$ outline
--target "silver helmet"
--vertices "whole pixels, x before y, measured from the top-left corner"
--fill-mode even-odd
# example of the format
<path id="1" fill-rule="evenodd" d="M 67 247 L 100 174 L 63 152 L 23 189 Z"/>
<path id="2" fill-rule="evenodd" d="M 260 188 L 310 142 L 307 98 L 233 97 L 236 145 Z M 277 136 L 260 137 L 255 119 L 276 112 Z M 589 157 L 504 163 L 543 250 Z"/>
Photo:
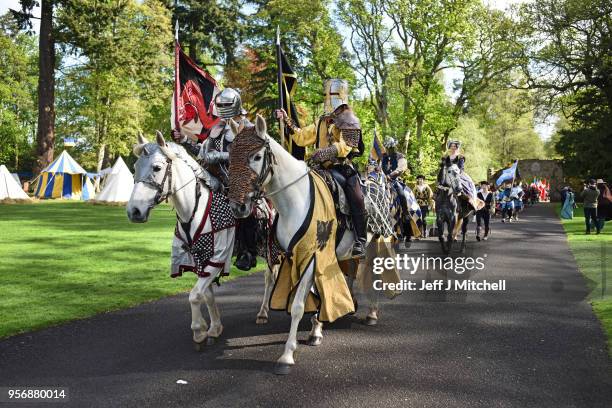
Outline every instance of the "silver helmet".
<path id="1" fill-rule="evenodd" d="M 215 102 L 216 112 L 219 117 L 226 119 L 232 118 L 239 115 L 243 115 L 247 113 L 242 107 L 240 94 L 234 89 L 230 88 L 224 88 L 221 92 L 217 94 L 215 98 Z"/>
<path id="2" fill-rule="evenodd" d="M 342 79 L 328 79 L 324 81 L 324 111 L 328 114 L 333 112 L 342 105 L 348 105 L 348 95 L 349 91 L 348 82 Z"/>
<path id="3" fill-rule="evenodd" d="M 383 145 L 386 149 L 390 149 L 395 148 L 398 144 L 397 140 L 395 138 L 391 137 L 386 137 L 383 143 Z"/>

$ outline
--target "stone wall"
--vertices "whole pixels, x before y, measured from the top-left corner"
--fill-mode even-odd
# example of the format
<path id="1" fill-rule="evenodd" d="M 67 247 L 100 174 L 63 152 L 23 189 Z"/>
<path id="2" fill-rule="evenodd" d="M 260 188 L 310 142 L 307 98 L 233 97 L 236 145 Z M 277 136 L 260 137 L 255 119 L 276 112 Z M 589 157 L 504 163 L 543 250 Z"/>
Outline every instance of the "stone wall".
<path id="1" fill-rule="evenodd" d="M 555 160 L 526 159 L 524 160 L 519 160 L 518 168 L 521 178 L 519 180 L 529 184 L 533 181 L 534 177 L 540 179 L 546 179 L 550 185 L 550 193 L 551 201 L 561 201 L 560 191 L 565 185 L 564 175 L 559 161 Z M 494 183 L 501 174 L 503 168 L 494 172 L 490 171 L 489 181 Z"/>

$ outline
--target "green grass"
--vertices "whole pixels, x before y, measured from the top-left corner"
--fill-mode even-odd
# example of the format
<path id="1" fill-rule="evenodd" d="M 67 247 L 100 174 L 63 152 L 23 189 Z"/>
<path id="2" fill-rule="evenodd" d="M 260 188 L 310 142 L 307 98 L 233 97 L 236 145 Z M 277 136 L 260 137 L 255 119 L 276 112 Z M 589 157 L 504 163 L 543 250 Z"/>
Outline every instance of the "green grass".
<path id="1" fill-rule="evenodd" d="M 608 349 L 612 357 L 612 230 L 612 222 L 607 222 L 601 234 L 597 235 L 592 231 L 591 235 L 585 235 L 585 224 L 582 207 L 574 210 L 574 218 L 570 220 L 561 220 L 568 237 L 569 245 L 579 267 L 587 280 L 587 284 L 590 290 L 589 299 L 595 313 L 600 320 L 608 338 Z M 560 213 L 560 204 L 557 208 L 557 213 Z"/>
<path id="2" fill-rule="evenodd" d="M 113 207 L 66 201 L 45 201 L 31 204 L 0 205 L 0 338 L 76 319 L 88 317 L 98 313 L 124 308 L 188 290 L 193 286 L 196 276 L 190 272 L 174 280 L 169 277 L 171 244 L 176 217 L 168 205 L 153 209 L 149 222 L 142 224 L 133 224 L 128 221 L 124 207 Z M 231 275 L 222 281 L 251 273 L 232 268 Z M 251 271 L 262 270 L 265 265 L 261 262 Z"/>

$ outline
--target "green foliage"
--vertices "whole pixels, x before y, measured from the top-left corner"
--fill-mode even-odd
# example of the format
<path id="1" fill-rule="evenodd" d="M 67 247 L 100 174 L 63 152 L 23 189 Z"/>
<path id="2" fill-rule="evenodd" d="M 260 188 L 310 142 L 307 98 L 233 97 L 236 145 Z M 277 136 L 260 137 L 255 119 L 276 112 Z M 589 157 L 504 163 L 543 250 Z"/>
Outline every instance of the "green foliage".
<path id="1" fill-rule="evenodd" d="M 465 117 L 460 119 L 457 127 L 452 134 L 452 139 L 457 139 L 461 141 L 463 153 L 466 159 L 465 170 L 473 179 L 476 184 L 482 180 L 487 180 L 487 171 L 493 161 L 493 156 L 491 152 L 492 145 L 485 129 L 481 125 L 477 119 L 472 117 Z"/>
<path id="2" fill-rule="evenodd" d="M 0 160 L 0 164 L 4 164 L 14 171 L 29 168 L 34 160 L 31 144 L 34 138 L 36 127 L 36 116 L 37 52 L 34 38 L 20 32 L 8 14 L 0 17 Z"/>
<path id="3" fill-rule="evenodd" d="M 574 213 L 574 218 L 570 220 L 560 219 L 567 235 L 570 248 L 580 270 L 586 279 L 589 292 L 588 299 L 592 304 L 594 312 L 601 321 L 608 340 L 608 348 L 612 357 L 612 294 L 610 290 L 612 286 L 612 271 L 609 267 L 612 256 L 608 249 L 612 244 L 612 230 L 608 221 L 600 235 L 584 235 L 585 224 L 583 210 L 580 206 Z M 559 213 L 562 206 L 558 205 L 557 212 Z"/>
<path id="4" fill-rule="evenodd" d="M 173 24 L 178 18 L 180 31 L 179 38 L 182 44 L 187 46 L 187 50 L 191 58 L 202 63 L 206 56 L 211 56 L 216 62 L 223 61 L 226 66 L 233 64 L 246 29 L 244 22 L 245 17 L 241 10 L 243 2 L 238 0 L 209 1 L 193 0 L 179 0 L 175 8 L 175 0 L 165 0 L 166 5 L 173 12 L 172 19 Z"/>
<path id="5" fill-rule="evenodd" d="M 550 110 L 561 110 L 561 116 L 566 117 L 568 122 L 558 133 L 554 144 L 556 153 L 564 158 L 564 169 L 567 176 L 580 177 L 591 176 L 602 177 L 611 175 L 612 161 L 608 153 L 612 142 L 612 34 L 612 3 L 605 0 L 543 0 L 524 5 L 520 10 L 524 33 L 521 41 L 524 45 L 524 57 L 523 70 L 527 76 L 527 86 L 538 91 L 540 99 L 544 101 L 542 105 Z"/>
<path id="6" fill-rule="evenodd" d="M 63 75 L 58 82 L 58 126 L 58 135 L 77 137 L 84 141 L 86 151 L 95 150 L 98 154 L 94 161 L 83 164 L 87 166 L 95 165 L 99 171 L 105 155 L 129 154 L 131 146 L 139 132 L 149 133 L 156 129 L 166 129 L 168 125 L 170 99 L 172 90 L 171 79 L 172 62 L 170 50 L 172 39 L 169 11 L 157 0 L 151 0 L 140 3 L 132 0 L 117 2 L 101 2 L 93 1 L 67 1 L 59 14 L 60 37 L 78 62 L 64 69 Z"/>

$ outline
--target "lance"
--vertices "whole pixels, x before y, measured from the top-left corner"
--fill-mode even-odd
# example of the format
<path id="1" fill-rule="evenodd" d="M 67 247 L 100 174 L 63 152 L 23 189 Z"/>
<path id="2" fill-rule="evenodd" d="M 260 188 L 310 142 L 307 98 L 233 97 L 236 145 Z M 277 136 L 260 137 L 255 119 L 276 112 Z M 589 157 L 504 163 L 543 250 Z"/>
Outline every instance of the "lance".
<path id="1" fill-rule="evenodd" d="M 175 51 L 174 55 L 175 59 L 174 64 L 174 110 L 175 114 L 174 117 L 175 121 L 174 126 L 175 126 L 175 130 L 180 131 L 180 125 L 178 105 L 178 99 L 180 95 L 179 64 L 179 45 L 178 34 L 179 28 L 178 17 L 175 24 Z"/>
<path id="2" fill-rule="evenodd" d="M 280 35 L 280 28 L 277 24 L 276 39 L 276 50 L 277 66 L 278 68 L 277 73 L 277 77 L 279 97 L 278 101 L 279 109 L 283 109 L 284 105 L 283 95 L 283 91 L 282 66 L 281 54 Z M 280 127 L 281 142 L 281 146 L 285 147 L 285 125 L 284 118 L 281 118 L 279 123 Z"/>

